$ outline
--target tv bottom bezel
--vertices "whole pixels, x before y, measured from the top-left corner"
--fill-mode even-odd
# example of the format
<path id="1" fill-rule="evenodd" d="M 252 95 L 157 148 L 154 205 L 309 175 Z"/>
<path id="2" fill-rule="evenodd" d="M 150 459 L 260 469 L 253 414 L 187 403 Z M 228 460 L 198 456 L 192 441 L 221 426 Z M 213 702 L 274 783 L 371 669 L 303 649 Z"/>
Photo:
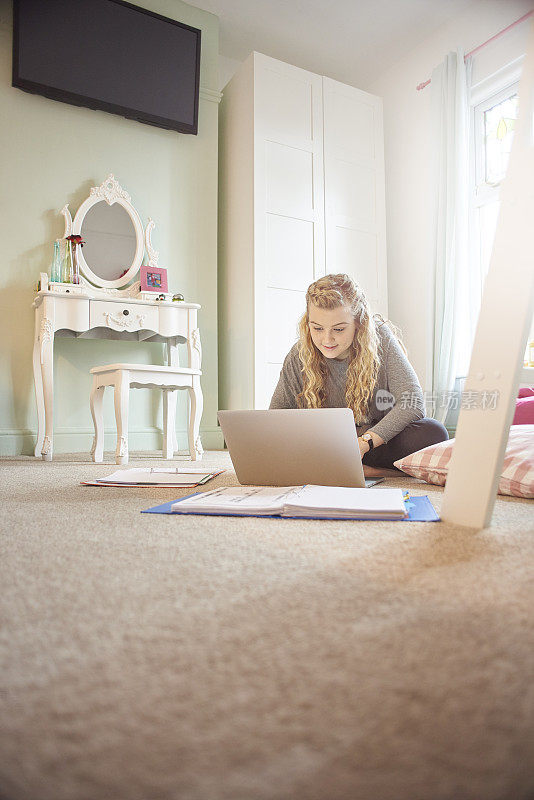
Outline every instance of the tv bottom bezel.
<path id="1" fill-rule="evenodd" d="M 198 135 L 198 111 L 199 101 L 198 90 L 195 97 L 194 123 L 179 122 L 175 120 L 145 113 L 141 111 L 110 103 L 86 96 L 73 93 L 27 80 L 14 75 L 12 81 L 12 86 L 32 94 L 36 94 L 54 100 L 79 107 L 84 107 L 94 110 L 104 111 L 112 114 L 167 130 L 172 130 L 180 133 Z"/>

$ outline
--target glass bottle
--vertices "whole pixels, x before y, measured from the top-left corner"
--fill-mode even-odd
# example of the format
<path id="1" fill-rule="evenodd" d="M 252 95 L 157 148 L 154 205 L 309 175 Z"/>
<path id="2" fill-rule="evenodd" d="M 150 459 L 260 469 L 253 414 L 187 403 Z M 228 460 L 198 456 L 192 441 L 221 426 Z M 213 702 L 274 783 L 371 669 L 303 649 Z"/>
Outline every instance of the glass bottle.
<path id="1" fill-rule="evenodd" d="M 63 283 L 73 283 L 73 269 L 72 246 L 71 242 L 67 239 L 65 243 L 65 252 L 63 261 L 62 280 Z"/>
<path id="2" fill-rule="evenodd" d="M 53 259 L 51 267 L 50 276 L 50 282 L 61 282 L 61 263 L 60 244 L 57 239 L 54 243 L 54 252 Z"/>
<path id="3" fill-rule="evenodd" d="M 80 279 L 79 261 L 78 257 L 80 244 L 72 243 L 73 257 L 73 269 L 72 284 L 80 284 Z"/>

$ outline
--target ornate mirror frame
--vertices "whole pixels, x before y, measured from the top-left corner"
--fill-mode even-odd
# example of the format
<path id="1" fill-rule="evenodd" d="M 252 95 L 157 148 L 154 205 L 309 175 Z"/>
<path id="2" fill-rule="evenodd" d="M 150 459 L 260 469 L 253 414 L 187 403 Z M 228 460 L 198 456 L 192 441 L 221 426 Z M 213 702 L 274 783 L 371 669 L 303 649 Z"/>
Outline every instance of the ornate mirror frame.
<path id="1" fill-rule="evenodd" d="M 136 238 L 136 247 L 134 259 L 124 275 L 115 280 L 105 280 L 94 273 L 84 259 L 82 246 L 78 248 L 78 256 L 80 271 L 83 277 L 97 288 L 119 290 L 135 278 L 142 264 L 146 247 L 149 266 L 158 267 L 158 254 L 153 248 L 151 242 L 151 233 L 154 228 L 155 224 L 150 218 L 145 231 L 139 213 L 132 204 L 130 195 L 120 186 L 113 174 L 109 174 L 100 186 L 91 188 L 89 197 L 80 206 L 73 220 L 67 204 L 61 211 L 65 219 L 65 229 L 64 238 L 73 234 L 81 235 L 81 231 L 85 217 L 90 208 L 102 201 L 107 202 L 110 206 L 116 203 L 120 204 L 128 214 L 134 226 Z"/>

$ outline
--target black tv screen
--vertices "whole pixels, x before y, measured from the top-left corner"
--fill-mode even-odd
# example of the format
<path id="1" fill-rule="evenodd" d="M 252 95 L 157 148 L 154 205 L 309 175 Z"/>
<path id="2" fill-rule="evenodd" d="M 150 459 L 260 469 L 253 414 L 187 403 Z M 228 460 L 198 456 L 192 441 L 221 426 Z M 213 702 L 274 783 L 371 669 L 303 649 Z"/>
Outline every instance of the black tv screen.
<path id="1" fill-rule="evenodd" d="M 192 134 L 197 134 L 201 31 L 192 27 L 120 0 L 14 0 L 13 61 L 13 86 L 57 100 L 117 114 L 161 127 Z"/>

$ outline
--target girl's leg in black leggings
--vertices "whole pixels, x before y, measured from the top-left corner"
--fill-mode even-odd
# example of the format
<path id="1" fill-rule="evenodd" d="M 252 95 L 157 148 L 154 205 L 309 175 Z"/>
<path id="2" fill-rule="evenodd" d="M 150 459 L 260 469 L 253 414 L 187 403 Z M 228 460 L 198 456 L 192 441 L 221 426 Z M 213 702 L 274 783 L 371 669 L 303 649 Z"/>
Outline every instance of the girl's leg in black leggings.
<path id="1" fill-rule="evenodd" d="M 365 454 L 362 460 L 364 465 L 377 468 L 394 469 L 393 462 L 432 444 L 447 440 L 448 434 L 444 426 L 439 422 L 430 418 L 424 418 L 410 424 L 388 442 Z"/>

